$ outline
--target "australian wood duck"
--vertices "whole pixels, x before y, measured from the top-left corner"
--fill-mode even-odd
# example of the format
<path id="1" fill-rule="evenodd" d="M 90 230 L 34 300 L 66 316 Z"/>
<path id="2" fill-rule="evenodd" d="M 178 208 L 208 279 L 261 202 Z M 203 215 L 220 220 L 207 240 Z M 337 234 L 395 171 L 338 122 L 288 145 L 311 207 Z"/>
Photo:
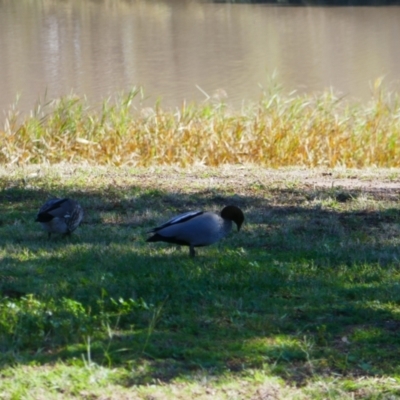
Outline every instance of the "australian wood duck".
<path id="1" fill-rule="evenodd" d="M 67 198 L 59 199 L 58 197 L 47 201 L 40 209 L 36 218 L 36 222 L 40 222 L 44 230 L 48 232 L 48 236 L 50 237 L 52 233 L 71 234 L 79 225 L 83 218 L 83 210 L 79 203 L 71 199 Z"/>
<path id="2" fill-rule="evenodd" d="M 224 208 L 219 215 L 212 212 L 195 211 L 184 213 L 173 218 L 162 225 L 153 229 L 148 233 L 154 233 L 154 235 L 147 239 L 147 242 L 156 242 L 160 241 L 182 245 L 189 246 L 190 250 L 190 256 L 195 257 L 195 252 L 194 247 L 200 247 L 209 245 L 218 241 L 227 235 L 232 230 L 232 221 L 236 223 L 238 231 L 239 231 L 244 220 L 244 214 L 237 206 L 229 205 Z"/>

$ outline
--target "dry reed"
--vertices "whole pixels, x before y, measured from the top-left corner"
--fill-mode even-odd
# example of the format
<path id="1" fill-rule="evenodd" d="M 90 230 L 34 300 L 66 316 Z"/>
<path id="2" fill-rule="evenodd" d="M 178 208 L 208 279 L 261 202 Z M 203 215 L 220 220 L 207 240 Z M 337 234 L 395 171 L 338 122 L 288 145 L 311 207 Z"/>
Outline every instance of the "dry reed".
<path id="1" fill-rule="evenodd" d="M 277 90 L 265 92 L 261 100 L 238 111 L 231 110 L 223 103 L 211 102 L 199 105 L 183 105 L 174 111 L 164 110 L 158 105 L 139 111 L 132 103 L 141 91 L 136 89 L 121 97 L 113 105 L 106 101 L 100 111 L 90 110 L 85 100 L 73 96 L 65 97 L 38 108 L 20 123 L 17 112 L 10 112 L 4 127 L 0 132 L 0 163 L 7 164 L 75 162 L 85 161 L 95 164 L 100 164 L 144 166 L 174 164 L 185 166 L 197 163 L 213 166 L 224 164 L 251 163 L 267 167 L 300 166 L 312 167 L 321 166 L 331 167 L 340 166 L 359 168 L 371 166 L 386 167 L 400 167 L 400 104 L 398 95 L 386 93 L 378 79 L 374 86 L 371 101 L 365 105 L 352 105 L 341 100 L 330 91 L 317 96 L 283 95 Z"/>

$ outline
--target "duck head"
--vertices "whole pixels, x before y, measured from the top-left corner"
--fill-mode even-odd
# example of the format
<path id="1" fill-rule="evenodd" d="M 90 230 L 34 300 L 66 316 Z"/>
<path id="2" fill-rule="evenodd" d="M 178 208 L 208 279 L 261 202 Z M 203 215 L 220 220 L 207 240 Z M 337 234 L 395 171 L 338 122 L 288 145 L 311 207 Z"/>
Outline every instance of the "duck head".
<path id="1" fill-rule="evenodd" d="M 240 208 L 237 207 L 233 205 L 229 205 L 225 207 L 224 207 L 221 212 L 221 217 L 224 219 L 230 220 L 236 223 L 238 231 L 239 231 L 244 221 L 244 215 Z"/>

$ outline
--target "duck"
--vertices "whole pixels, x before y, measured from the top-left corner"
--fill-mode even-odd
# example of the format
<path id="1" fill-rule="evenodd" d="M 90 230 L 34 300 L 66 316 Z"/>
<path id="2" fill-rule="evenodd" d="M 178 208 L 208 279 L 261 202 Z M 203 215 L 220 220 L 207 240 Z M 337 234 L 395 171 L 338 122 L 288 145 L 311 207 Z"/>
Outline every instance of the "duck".
<path id="1" fill-rule="evenodd" d="M 80 225 L 84 215 L 82 207 L 78 202 L 68 198 L 54 198 L 49 200 L 40 208 L 35 221 L 40 222 L 44 230 L 48 232 L 48 237 L 50 238 L 52 233 L 57 233 L 69 235 Z"/>
<path id="2" fill-rule="evenodd" d="M 232 229 L 232 222 L 236 223 L 239 232 L 245 218 L 242 211 L 239 207 L 232 205 L 228 205 L 222 209 L 219 215 L 213 212 L 195 211 L 190 211 L 176 216 L 165 223 L 147 232 L 155 234 L 146 240 L 146 242 L 166 242 L 185 246 L 189 246 L 189 256 L 195 257 L 195 247 L 201 247 L 210 245 L 217 242 L 226 236 Z"/>

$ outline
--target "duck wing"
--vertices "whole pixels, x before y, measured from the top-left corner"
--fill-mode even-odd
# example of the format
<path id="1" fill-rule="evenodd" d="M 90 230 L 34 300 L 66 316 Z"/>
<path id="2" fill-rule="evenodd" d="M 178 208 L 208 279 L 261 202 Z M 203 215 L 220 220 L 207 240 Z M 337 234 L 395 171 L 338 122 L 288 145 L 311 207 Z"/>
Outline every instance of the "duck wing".
<path id="1" fill-rule="evenodd" d="M 205 212 L 201 211 L 197 210 L 198 211 L 192 211 L 184 213 L 174 217 L 162 225 L 155 228 L 148 232 L 149 233 L 154 233 L 171 226 L 186 222 L 198 216 L 203 214 Z"/>
<path id="2" fill-rule="evenodd" d="M 61 216 L 65 213 L 65 211 L 63 205 L 69 200 L 66 198 L 63 199 L 55 198 L 47 201 L 40 209 L 37 215 L 37 219 L 36 220 L 40 222 L 47 222 L 51 221 L 54 217 Z"/>

